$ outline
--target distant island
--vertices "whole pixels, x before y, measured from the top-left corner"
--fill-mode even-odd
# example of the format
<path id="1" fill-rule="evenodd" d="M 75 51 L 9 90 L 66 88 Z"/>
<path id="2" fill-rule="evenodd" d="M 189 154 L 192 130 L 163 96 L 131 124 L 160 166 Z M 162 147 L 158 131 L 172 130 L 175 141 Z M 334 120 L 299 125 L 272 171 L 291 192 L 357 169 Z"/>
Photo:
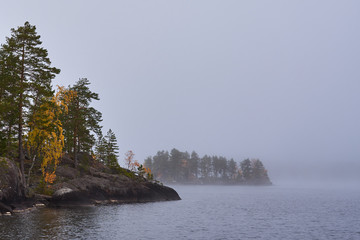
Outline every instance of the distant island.
<path id="1" fill-rule="evenodd" d="M 148 157 L 144 162 L 145 166 L 151 169 L 154 179 L 167 183 L 194 184 L 214 184 L 259 185 L 270 185 L 272 184 L 268 176 L 268 174 L 262 162 L 258 159 L 246 159 L 238 164 L 235 160 L 219 156 L 210 156 L 206 155 L 200 158 L 198 154 L 194 151 L 190 154 L 187 152 L 182 152 L 174 148 L 170 152 L 166 151 L 158 151 L 156 155 Z"/>

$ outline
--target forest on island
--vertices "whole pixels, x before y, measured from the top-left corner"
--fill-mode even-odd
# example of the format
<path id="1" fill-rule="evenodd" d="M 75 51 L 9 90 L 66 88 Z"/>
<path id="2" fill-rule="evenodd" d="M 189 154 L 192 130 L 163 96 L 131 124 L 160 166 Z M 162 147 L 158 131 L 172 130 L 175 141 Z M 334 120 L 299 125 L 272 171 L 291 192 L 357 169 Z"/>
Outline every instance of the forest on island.
<path id="1" fill-rule="evenodd" d="M 0 157 L 16 160 L 19 166 L 23 184 L 28 187 L 31 182 L 31 177 L 41 169 L 42 181 L 51 185 L 56 179 L 56 169 L 61 158 L 65 155 L 73 159 L 75 168 L 84 168 L 86 163 L 78 156 L 86 154 L 93 157 L 99 162 L 114 169 L 120 169 L 118 162 L 118 147 L 115 133 L 110 129 L 103 135 L 101 123 L 103 114 L 91 106 L 91 102 L 99 100 L 98 94 L 89 90 L 90 81 L 86 78 L 81 78 L 71 86 L 58 86 L 54 89 L 51 81 L 60 73 L 60 69 L 52 66 L 46 49 L 42 47 L 42 43 L 35 27 L 28 22 L 23 25 L 11 30 L 11 36 L 6 38 L 6 42 L 0 46 Z"/>
<path id="2" fill-rule="evenodd" d="M 238 164 L 234 159 L 230 159 L 220 156 L 213 156 L 205 155 L 201 158 L 194 150 L 191 154 L 187 152 L 182 152 L 174 148 L 170 152 L 166 151 L 158 151 L 156 155 L 147 157 L 144 162 L 144 165 L 152 170 L 152 173 L 155 179 L 163 182 L 174 183 L 197 184 L 232 184 L 255 185 L 267 185 L 271 184 L 266 170 L 262 162 L 258 159 L 246 159 Z"/>

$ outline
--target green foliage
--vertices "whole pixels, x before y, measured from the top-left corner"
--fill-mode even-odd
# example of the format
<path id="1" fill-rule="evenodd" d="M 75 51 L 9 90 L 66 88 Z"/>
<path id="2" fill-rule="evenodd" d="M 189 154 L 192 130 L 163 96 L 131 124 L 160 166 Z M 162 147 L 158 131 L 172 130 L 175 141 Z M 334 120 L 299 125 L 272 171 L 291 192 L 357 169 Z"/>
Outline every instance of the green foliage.
<path id="1" fill-rule="evenodd" d="M 153 165 L 152 157 L 150 156 L 146 158 L 144 162 L 144 166 L 150 168 L 151 169 Z"/>
<path id="2" fill-rule="evenodd" d="M 102 120 L 102 114 L 91 106 L 90 103 L 94 100 L 99 100 L 98 94 L 90 91 L 89 87 L 90 83 L 88 79 L 84 78 L 78 80 L 73 87 L 68 88 L 76 93 L 76 96 L 71 100 L 68 106 L 68 116 L 62 116 L 61 121 L 63 124 L 65 140 L 65 148 L 68 153 L 73 153 L 76 167 L 78 163 L 77 155 L 81 152 L 90 152 L 96 141 L 94 134 L 101 137 L 101 126 L 99 125 Z"/>
<path id="3" fill-rule="evenodd" d="M 2 158 L 0 158 L 0 169 L 5 169 L 5 170 L 9 169 L 9 167 L 6 160 Z"/>
<path id="4" fill-rule="evenodd" d="M 115 172 L 116 173 L 120 175 L 123 175 L 133 180 L 137 179 L 138 178 L 135 174 L 135 173 L 129 170 L 122 168 L 119 166 L 114 166 L 116 167 L 112 167 L 112 168 Z"/>
<path id="5" fill-rule="evenodd" d="M 50 186 L 46 183 L 44 179 L 41 179 L 38 184 L 34 191 L 36 192 L 34 193 L 42 194 L 50 196 L 53 195 L 54 191 L 55 190 L 50 187 L 52 186 Z"/>
<path id="6" fill-rule="evenodd" d="M 156 155 L 153 157 L 152 166 L 152 170 L 155 176 L 155 178 L 161 179 L 163 181 L 170 181 L 171 177 L 170 179 L 170 157 L 168 151 L 158 151 Z"/>
<path id="7" fill-rule="evenodd" d="M 231 160 L 228 163 L 228 170 L 229 178 L 232 180 L 239 180 L 237 179 L 239 174 L 238 173 L 237 165 L 235 161 L 233 159 L 229 159 Z"/>
<path id="8" fill-rule="evenodd" d="M 95 147 L 95 155 L 97 160 L 103 163 L 107 166 L 111 167 L 115 167 L 119 166 L 118 161 L 118 152 L 119 148 L 117 144 L 117 140 L 114 132 L 113 132 L 110 128 L 105 137 L 100 136 L 100 137 Z"/>
<path id="9" fill-rule="evenodd" d="M 242 175 L 245 181 L 250 181 L 250 180 L 252 177 L 252 172 L 251 161 L 248 159 L 246 159 L 242 161 L 240 165 L 241 167 Z"/>
<path id="10" fill-rule="evenodd" d="M 29 22 L 25 22 L 24 26 L 21 26 L 16 29 L 11 29 L 11 36 L 6 38 L 6 43 L 1 45 L 0 52 L 0 75 L 1 79 L 0 90 L 0 108 L 1 112 L 0 121 L 0 129 L 7 140 L 6 149 L 1 150 L 10 156 L 14 140 L 15 134 L 17 134 L 18 153 L 20 161 L 20 171 L 24 177 L 24 162 L 23 133 L 29 130 L 28 122 L 31 118 L 32 113 L 36 112 L 43 102 L 43 99 L 52 96 L 51 81 L 60 70 L 50 66 L 51 64 L 47 50 L 41 47 L 40 37 L 36 31 L 36 27 L 29 24 Z"/>
<path id="11" fill-rule="evenodd" d="M 80 154 L 79 157 L 78 161 L 78 165 L 77 167 L 80 172 L 82 175 L 87 174 L 90 172 L 90 167 L 93 166 L 93 158 L 88 154 Z"/>
<path id="12" fill-rule="evenodd" d="M 145 170 L 142 164 L 137 168 L 137 171 L 138 175 L 144 177 L 145 173 Z"/>
<path id="13" fill-rule="evenodd" d="M 106 148 L 105 146 L 106 152 L 106 156 L 105 161 L 108 166 L 118 166 L 118 152 L 119 148 L 117 144 L 117 140 L 114 131 L 113 133 L 111 129 L 110 128 L 105 137 Z"/>
<path id="14" fill-rule="evenodd" d="M 266 184 L 271 184 L 266 171 L 261 161 L 257 159 L 246 159 L 240 163 L 240 169 L 237 163 L 232 159 L 228 160 L 227 158 L 220 156 L 214 156 L 204 155 L 201 159 L 196 152 L 192 152 L 191 155 L 186 152 L 182 152 L 176 149 L 173 149 L 170 154 L 165 151 L 160 151 L 153 157 L 148 157 L 144 163 L 146 167 L 151 166 L 150 174 L 153 174 L 152 178 L 167 182 L 189 183 L 208 184 L 251 184 L 255 185 Z M 139 173 L 143 173 L 143 169 L 139 169 Z"/>

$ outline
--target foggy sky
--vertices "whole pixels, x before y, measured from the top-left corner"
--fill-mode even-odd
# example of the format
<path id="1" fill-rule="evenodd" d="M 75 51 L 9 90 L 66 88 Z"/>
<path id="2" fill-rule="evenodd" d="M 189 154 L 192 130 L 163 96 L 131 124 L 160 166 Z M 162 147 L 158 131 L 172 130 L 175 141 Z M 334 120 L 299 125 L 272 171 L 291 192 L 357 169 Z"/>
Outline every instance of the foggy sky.
<path id="1" fill-rule="evenodd" d="M 104 133 L 110 128 L 116 133 L 120 148 L 120 165 L 124 165 L 124 153 L 131 148 L 139 161 L 159 150 L 170 150 L 174 147 L 182 151 L 196 150 L 199 154 L 220 155 L 240 161 L 247 157 L 260 158 L 269 170 L 270 177 L 274 180 L 285 178 L 312 179 L 318 175 L 324 179 L 333 178 L 359 178 L 360 164 L 360 115 L 359 110 L 360 94 L 360 2 L 356 0 L 350 1 L 313 0 L 286 1 L 237 1 L 188 0 L 166 1 L 131 0 L 127 1 L 44 1 L 23 1 L 2 2 L 0 21 L 0 43 L 5 43 L 5 36 L 10 36 L 10 29 L 22 25 L 27 21 L 36 26 L 53 65 L 61 70 L 54 83 L 67 86 L 84 76 L 91 81 L 91 90 L 100 94 L 100 100 L 93 105 L 103 113 Z"/>

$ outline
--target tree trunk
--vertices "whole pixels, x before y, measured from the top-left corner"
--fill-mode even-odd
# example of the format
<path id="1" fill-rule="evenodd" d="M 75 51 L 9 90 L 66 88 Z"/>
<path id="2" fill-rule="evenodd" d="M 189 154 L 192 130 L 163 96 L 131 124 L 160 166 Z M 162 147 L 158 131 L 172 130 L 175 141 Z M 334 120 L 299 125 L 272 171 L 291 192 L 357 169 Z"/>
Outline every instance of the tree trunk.
<path id="1" fill-rule="evenodd" d="M 22 63 L 21 76 L 20 87 L 19 106 L 19 114 L 18 133 L 18 144 L 19 158 L 21 175 L 23 183 L 24 187 L 25 186 L 25 182 L 24 165 L 24 158 L 25 160 L 23 149 L 23 141 L 22 137 L 23 133 L 23 94 L 24 86 L 23 86 L 25 75 L 25 46 L 23 46 L 22 51 Z"/>
<path id="2" fill-rule="evenodd" d="M 12 141 L 11 141 L 12 125 L 9 123 L 8 122 L 9 126 L 7 134 L 7 144 L 6 151 L 6 155 L 9 159 L 11 158 L 10 153 L 11 153 L 10 148 L 11 150 L 11 145 Z"/>
<path id="3" fill-rule="evenodd" d="M 23 132 L 22 117 L 22 101 L 21 103 L 22 97 L 22 92 L 20 95 L 19 113 L 18 136 L 18 149 L 19 155 L 20 169 L 23 180 L 24 178 L 24 157 L 22 136 Z"/>
<path id="4" fill-rule="evenodd" d="M 30 168 L 28 174 L 28 178 L 26 186 L 28 189 L 30 185 L 30 180 L 31 172 L 33 168 L 35 163 L 36 156 L 36 154 L 33 158 L 31 167 Z"/>
<path id="5" fill-rule="evenodd" d="M 77 155 L 77 131 L 75 126 L 74 131 L 74 135 L 73 140 L 74 150 L 73 148 L 74 152 L 74 166 L 76 169 L 78 164 Z"/>
<path id="6" fill-rule="evenodd" d="M 78 124 L 76 112 L 74 118 L 74 129 L 73 134 L 74 134 L 73 138 L 74 152 L 74 167 L 77 168 L 78 164 L 78 153 L 79 149 L 78 144 Z M 79 108 L 79 104 L 78 100 L 75 100 L 76 109 L 78 110 Z"/>

